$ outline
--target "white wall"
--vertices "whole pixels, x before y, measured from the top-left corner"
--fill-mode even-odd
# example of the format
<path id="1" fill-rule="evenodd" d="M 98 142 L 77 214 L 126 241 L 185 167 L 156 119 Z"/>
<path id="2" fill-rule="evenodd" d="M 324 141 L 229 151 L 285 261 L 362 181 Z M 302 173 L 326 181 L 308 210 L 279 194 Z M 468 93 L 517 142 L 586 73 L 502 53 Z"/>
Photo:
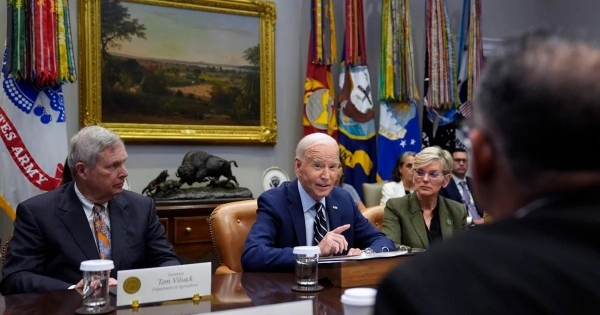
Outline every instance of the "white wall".
<path id="1" fill-rule="evenodd" d="M 550 24 L 568 28 L 574 30 L 580 30 L 590 37 L 600 41 L 600 35 L 597 30 L 600 29 L 600 19 L 598 19 L 598 12 L 600 12 L 600 2 L 596 0 L 572 0 L 566 1 L 554 0 L 550 0 L 551 4 L 548 11 L 548 20 Z"/>
<path id="2" fill-rule="evenodd" d="M 295 146 L 302 133 L 301 121 L 303 86 L 305 75 L 308 37 L 310 26 L 310 1 L 302 0 L 275 0 L 277 7 L 277 18 L 275 44 L 276 68 L 276 106 L 278 126 L 278 143 L 274 146 L 227 145 L 223 146 L 198 144 L 176 145 L 126 144 L 129 157 L 127 164 L 132 190 L 139 191 L 163 169 L 168 169 L 173 178 L 184 154 L 192 149 L 201 149 L 229 160 L 236 160 L 240 168 L 232 170 L 242 187 L 248 187 L 256 197 L 262 192 L 262 175 L 264 170 L 271 166 L 279 166 L 294 179 L 293 162 Z M 483 0 L 483 37 L 503 37 L 520 31 L 531 26 L 543 24 L 547 19 L 548 4 L 546 0 Z M 376 99 L 378 83 L 380 18 L 381 10 L 381 1 L 365 0 L 365 19 L 369 61 L 374 97 Z M 424 1 L 420 0 L 410 1 L 413 31 L 417 80 L 422 83 L 425 45 Z M 68 119 L 68 135 L 72 136 L 79 129 L 78 88 L 76 84 L 64 86 L 64 90 Z M 335 0 L 338 37 L 338 46 L 341 53 L 343 30 L 343 0 Z M 453 28 L 458 29 L 460 19 L 462 0 L 448 0 Z M 4 241 L 12 232 L 12 224 L 6 215 L 0 214 L 0 236 Z M 6 0 L 0 0 L 0 42 L 6 37 Z M 77 0 L 70 0 L 71 19 L 74 31 L 77 24 Z M 338 67 L 334 67 L 336 83 Z M 589 20 L 595 21 L 590 12 Z M 72 34 L 77 41 L 77 32 Z M 577 3 L 586 1 L 571 1 Z"/>

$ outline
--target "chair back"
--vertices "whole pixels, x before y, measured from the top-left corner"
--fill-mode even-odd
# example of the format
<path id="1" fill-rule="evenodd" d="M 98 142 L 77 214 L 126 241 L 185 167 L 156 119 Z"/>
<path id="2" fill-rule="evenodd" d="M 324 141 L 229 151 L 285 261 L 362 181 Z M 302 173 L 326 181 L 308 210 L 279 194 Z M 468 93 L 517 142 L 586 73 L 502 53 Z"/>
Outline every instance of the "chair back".
<path id="1" fill-rule="evenodd" d="M 363 216 L 380 231 L 382 231 L 383 219 L 385 205 L 378 205 L 376 206 L 370 207 L 363 211 Z"/>
<path id="2" fill-rule="evenodd" d="M 210 230 L 213 243 L 221 264 L 214 273 L 216 274 L 242 272 L 241 257 L 246 239 L 249 232 L 257 217 L 257 200 L 253 199 L 223 204 L 214 209 L 210 217 Z"/>
<path id="3" fill-rule="evenodd" d="M 379 205 L 381 201 L 382 195 L 382 187 L 388 181 L 381 181 L 383 182 L 371 183 L 363 183 L 364 203 L 367 208 Z"/>

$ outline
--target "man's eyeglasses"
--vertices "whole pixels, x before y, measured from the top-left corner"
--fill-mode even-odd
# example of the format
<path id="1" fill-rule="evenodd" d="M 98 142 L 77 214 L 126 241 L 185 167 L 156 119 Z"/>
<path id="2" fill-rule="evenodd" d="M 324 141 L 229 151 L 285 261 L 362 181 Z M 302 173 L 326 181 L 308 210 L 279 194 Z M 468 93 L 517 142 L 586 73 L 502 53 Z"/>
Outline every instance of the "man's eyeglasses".
<path id="1" fill-rule="evenodd" d="M 426 174 L 430 179 L 437 179 L 444 175 L 444 173 L 436 172 L 438 171 L 429 172 L 429 173 L 422 170 L 417 170 L 416 169 L 415 174 L 418 178 L 424 178 Z"/>
<path id="2" fill-rule="evenodd" d="M 466 163 L 469 161 L 466 159 L 462 159 L 457 158 L 453 159 L 454 162 L 459 163 Z"/>

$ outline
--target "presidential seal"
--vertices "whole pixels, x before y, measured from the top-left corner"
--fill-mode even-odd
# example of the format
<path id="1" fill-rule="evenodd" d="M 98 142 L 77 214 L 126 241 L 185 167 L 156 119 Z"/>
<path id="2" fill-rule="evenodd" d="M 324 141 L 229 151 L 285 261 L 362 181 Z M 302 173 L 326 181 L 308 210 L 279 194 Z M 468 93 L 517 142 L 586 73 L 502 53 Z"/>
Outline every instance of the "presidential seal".
<path id="1" fill-rule="evenodd" d="M 124 291 L 129 294 L 133 294 L 137 292 L 138 292 L 141 287 L 141 282 L 139 278 L 135 277 L 129 277 L 124 281 L 123 286 Z"/>

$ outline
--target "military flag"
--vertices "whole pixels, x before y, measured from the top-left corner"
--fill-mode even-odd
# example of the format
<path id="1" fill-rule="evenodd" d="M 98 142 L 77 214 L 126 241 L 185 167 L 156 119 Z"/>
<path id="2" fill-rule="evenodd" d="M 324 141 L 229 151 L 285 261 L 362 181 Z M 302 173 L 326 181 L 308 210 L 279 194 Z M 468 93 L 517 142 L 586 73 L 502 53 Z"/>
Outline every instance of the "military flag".
<path id="1" fill-rule="evenodd" d="M 344 44 L 342 56 L 342 68 L 339 79 L 340 91 L 338 97 L 338 140 L 346 168 L 346 183 L 352 185 L 363 199 L 363 193 L 361 188 L 363 183 L 375 181 L 376 170 L 375 166 L 376 144 L 376 135 L 371 84 L 367 64 L 366 46 L 364 28 L 364 19 L 363 0 L 345 0 L 345 23 Z"/>
<path id="2" fill-rule="evenodd" d="M 16 214 L 15 209 L 19 203 L 38 194 L 52 190 L 60 184 L 68 148 L 65 107 L 62 91 L 62 83 L 74 82 L 76 78 L 67 0 L 54 0 L 24 1 L 8 0 L 7 37 L 3 54 L 0 78 L 0 176 L 0 206 L 13 220 Z"/>
<path id="3" fill-rule="evenodd" d="M 458 56 L 457 60 L 458 70 L 458 82 L 459 114 L 454 122 L 457 127 L 464 119 L 469 119 L 472 114 L 472 102 L 475 88 L 480 78 L 481 72 L 483 65 L 483 45 L 481 33 L 481 0 L 463 0 L 463 6 L 461 28 L 460 36 L 458 40 Z M 462 137 L 457 133 L 462 132 L 457 129 L 456 146 L 468 151 L 468 146 L 459 140 Z"/>
<path id="4" fill-rule="evenodd" d="M 303 134 L 306 135 L 316 132 L 324 132 L 332 136 L 337 139 L 337 121 L 335 112 L 334 95 L 334 88 L 331 70 L 331 66 L 334 61 L 337 54 L 334 17 L 332 0 L 311 0 L 311 28 L 309 44 L 306 78 L 304 86 L 303 109 Z"/>
<path id="5" fill-rule="evenodd" d="M 383 0 L 382 10 L 381 41 L 381 52 L 379 81 L 380 123 L 378 137 L 378 164 L 377 181 L 389 180 L 398 156 L 408 151 L 419 152 L 421 148 L 421 142 L 419 130 L 419 119 L 417 103 L 419 97 L 415 79 L 413 44 L 409 4 L 409 0 Z"/>
<path id="6" fill-rule="evenodd" d="M 422 122 L 422 146 L 424 147 L 436 145 L 448 150 L 453 150 L 455 145 L 455 129 L 454 122 L 457 112 L 456 108 L 458 103 L 456 60 L 455 51 L 450 24 L 450 20 L 445 0 L 426 0 L 426 49 L 424 95 L 424 106 Z"/>

